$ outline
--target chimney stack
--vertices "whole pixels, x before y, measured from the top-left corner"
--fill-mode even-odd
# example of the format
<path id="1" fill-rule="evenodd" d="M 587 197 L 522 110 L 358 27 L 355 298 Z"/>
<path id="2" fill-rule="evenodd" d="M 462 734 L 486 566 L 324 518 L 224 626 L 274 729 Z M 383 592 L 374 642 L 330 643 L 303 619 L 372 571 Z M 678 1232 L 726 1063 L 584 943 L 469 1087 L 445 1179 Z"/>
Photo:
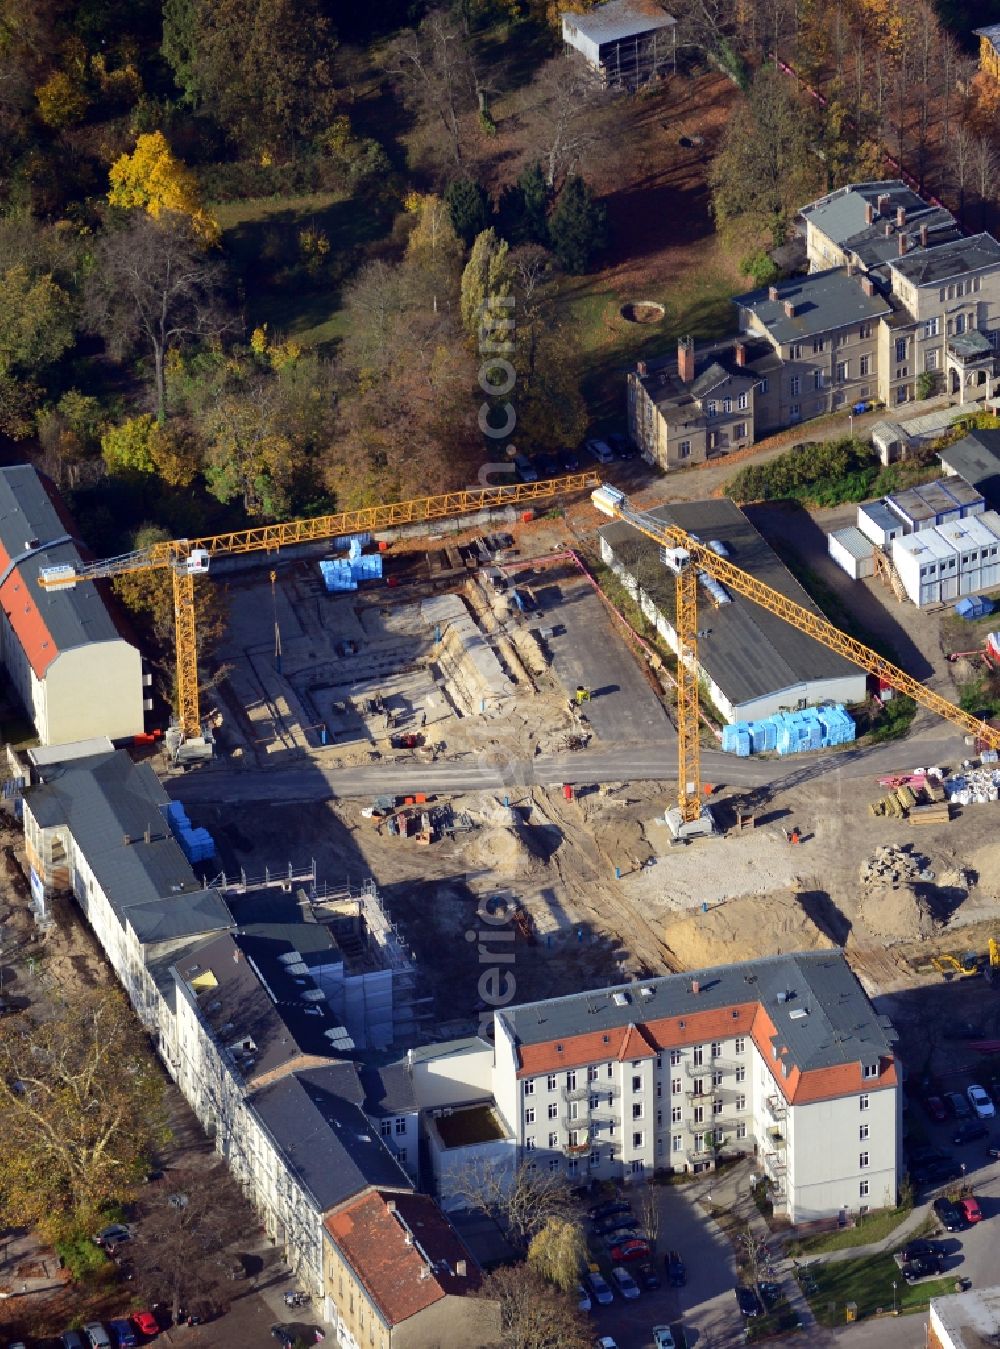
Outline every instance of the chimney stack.
<path id="1" fill-rule="evenodd" d="M 884 234 L 886 238 L 891 237 L 893 230 L 893 226 L 891 222 L 887 221 L 884 225 Z"/>
<path id="2" fill-rule="evenodd" d="M 691 980 L 691 991 L 692 995 L 698 995 L 700 992 L 700 984 L 698 980 Z"/>
<path id="3" fill-rule="evenodd" d="M 779 296 L 777 287 L 773 285 L 769 287 L 768 294 L 768 298 L 770 302 L 774 303 L 778 301 Z"/>
<path id="4" fill-rule="evenodd" d="M 695 349 L 693 337 L 688 336 L 678 340 L 678 374 L 681 381 L 685 384 L 690 384 L 694 380 L 695 370 Z"/>
<path id="5" fill-rule="evenodd" d="M 795 316 L 796 306 L 792 300 L 785 300 L 783 305 L 785 316 L 791 318 Z"/>
<path id="6" fill-rule="evenodd" d="M 854 277 L 856 270 L 856 265 L 853 259 L 848 259 L 846 266 L 847 274 L 850 277 Z"/>
<path id="7" fill-rule="evenodd" d="M 875 292 L 875 288 L 874 283 L 870 277 L 866 276 L 863 277 L 861 282 L 863 293 L 870 298 L 874 296 Z"/>
<path id="8" fill-rule="evenodd" d="M 908 235 L 904 232 L 900 232 L 898 236 L 898 255 L 901 257 L 906 254 L 908 247 Z"/>
<path id="9" fill-rule="evenodd" d="M 467 1277 L 467 1263 L 465 1259 L 459 1259 L 456 1263 L 455 1272 L 457 1277 L 462 1278 Z"/>
<path id="10" fill-rule="evenodd" d="M 866 202 L 865 212 L 866 224 L 870 226 L 874 223 L 875 213 L 875 208 L 871 201 Z"/>
<path id="11" fill-rule="evenodd" d="M 644 361 L 638 361 L 636 368 L 637 374 L 641 377 L 646 377 L 648 370 L 647 363 Z"/>
<path id="12" fill-rule="evenodd" d="M 891 206 L 889 206 L 890 200 L 888 194 L 883 194 L 878 197 L 877 206 L 879 215 L 887 215 Z"/>
<path id="13" fill-rule="evenodd" d="M 921 248 L 926 248 L 928 245 L 928 228 L 926 224 L 922 224 L 919 228 L 919 236 Z"/>
<path id="14" fill-rule="evenodd" d="M 747 354 L 745 342 L 737 341 L 734 346 L 735 362 L 738 367 L 745 367 Z"/>
<path id="15" fill-rule="evenodd" d="M 904 207 L 901 206 L 897 208 L 896 217 L 896 223 L 898 228 L 902 229 L 906 223 L 906 211 Z"/>

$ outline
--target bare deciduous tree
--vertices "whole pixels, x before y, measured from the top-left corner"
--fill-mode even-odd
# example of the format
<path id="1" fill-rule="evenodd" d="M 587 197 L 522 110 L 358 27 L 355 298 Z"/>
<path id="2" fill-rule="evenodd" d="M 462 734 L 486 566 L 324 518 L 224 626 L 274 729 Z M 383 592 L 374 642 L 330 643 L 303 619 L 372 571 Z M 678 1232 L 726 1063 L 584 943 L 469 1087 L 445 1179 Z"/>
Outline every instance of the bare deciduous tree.
<path id="1" fill-rule="evenodd" d="M 189 338 L 221 332 L 229 324 L 218 299 L 225 269 L 219 261 L 208 254 L 185 217 L 164 213 L 158 219 L 133 211 L 124 227 L 107 232 L 100 242 L 85 294 L 85 312 L 88 322 L 104 339 L 117 358 L 141 348 L 153 359 L 156 414 L 161 421 L 165 412 L 165 387 L 164 364 L 168 350 Z"/>
<path id="2" fill-rule="evenodd" d="M 479 83 L 468 31 L 456 16 L 444 10 L 432 10 L 418 27 L 407 29 L 391 48 L 391 68 L 400 80 L 404 98 L 418 117 L 431 129 L 443 130 L 454 165 L 459 169 L 464 167 L 465 140 L 463 118 L 477 107 Z"/>
<path id="3" fill-rule="evenodd" d="M 640 1189 L 635 1197 L 634 1201 L 641 1230 L 646 1237 L 655 1251 L 660 1229 L 660 1210 L 657 1191 L 652 1185 L 647 1184 Z"/>
<path id="4" fill-rule="evenodd" d="M 973 147 L 973 170 L 977 193 L 980 203 L 981 227 L 985 229 L 987 209 L 990 202 L 996 200 L 998 160 L 992 141 L 985 137 L 980 137 L 975 140 Z"/>
<path id="5" fill-rule="evenodd" d="M 536 1170 L 526 1163 L 522 1163 L 512 1170 L 486 1158 L 466 1166 L 458 1176 L 455 1191 L 470 1208 L 484 1210 L 504 1227 L 516 1242 L 523 1245 L 552 1218 L 564 1218 L 572 1215 L 574 1207 L 565 1179 L 557 1172 Z"/>
<path id="6" fill-rule="evenodd" d="M 959 200 L 958 212 L 960 221 L 964 222 L 965 204 L 965 196 L 972 177 L 976 138 L 965 122 L 959 122 L 955 127 L 951 142 L 950 162 L 952 183 L 958 192 Z"/>
<path id="7" fill-rule="evenodd" d="M 525 1264 L 498 1268 L 485 1279 L 479 1295 L 498 1305 L 500 1316 L 500 1336 L 497 1349 L 565 1349 L 588 1349 L 593 1343 L 593 1332 L 572 1298 L 558 1291 Z"/>
<path id="8" fill-rule="evenodd" d="M 568 54 L 551 59 L 540 70 L 532 86 L 533 103 L 525 113 L 529 157 L 540 161 L 547 185 L 554 190 L 572 173 L 582 169 L 587 158 L 604 134 L 600 112 L 605 105 L 610 106 L 606 92 L 600 86 L 589 68 Z"/>

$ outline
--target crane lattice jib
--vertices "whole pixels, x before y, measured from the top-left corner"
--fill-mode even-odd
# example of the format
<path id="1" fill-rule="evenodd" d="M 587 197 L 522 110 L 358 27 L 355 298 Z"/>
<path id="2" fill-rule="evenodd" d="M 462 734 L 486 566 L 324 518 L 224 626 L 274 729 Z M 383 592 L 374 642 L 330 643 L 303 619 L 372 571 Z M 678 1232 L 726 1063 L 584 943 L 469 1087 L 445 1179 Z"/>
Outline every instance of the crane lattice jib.
<path id="1" fill-rule="evenodd" d="M 920 705 L 948 720 L 992 748 L 1000 749 L 1000 730 L 967 713 L 864 644 L 840 630 L 827 620 L 764 583 L 704 545 L 680 528 L 623 505 L 614 512 L 659 545 L 687 550 L 693 567 L 704 571 L 734 591 L 776 615 L 900 693 L 910 697 Z"/>

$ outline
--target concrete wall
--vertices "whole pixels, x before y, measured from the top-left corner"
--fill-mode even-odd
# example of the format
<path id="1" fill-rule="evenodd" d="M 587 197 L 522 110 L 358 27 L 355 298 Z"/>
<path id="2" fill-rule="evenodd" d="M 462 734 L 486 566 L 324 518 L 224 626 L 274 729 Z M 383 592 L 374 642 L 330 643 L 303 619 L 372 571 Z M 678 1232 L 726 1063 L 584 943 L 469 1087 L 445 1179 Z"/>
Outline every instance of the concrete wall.
<path id="1" fill-rule="evenodd" d="M 459 1344 L 465 1349 L 485 1349 L 500 1342 L 500 1304 L 480 1298 L 447 1295 L 402 1323 L 392 1331 L 391 1342 L 392 1349 L 451 1349 Z"/>
<path id="2" fill-rule="evenodd" d="M 419 1107 L 425 1109 L 489 1098 L 493 1095 L 493 1065 L 494 1051 L 485 1045 L 482 1051 L 474 1052 L 465 1051 L 428 1060 L 413 1062 L 410 1069 L 414 1094 Z"/>
<path id="3" fill-rule="evenodd" d="M 42 683 L 44 693 L 41 705 L 36 704 L 36 725 L 43 744 L 55 744 L 104 735 L 113 740 L 127 738 L 142 733 L 144 727 L 142 669 L 139 651 L 123 640 L 96 643 L 62 652 L 50 666 Z"/>
<path id="4" fill-rule="evenodd" d="M 806 1222 L 844 1209 L 855 1214 L 861 1206 L 876 1209 L 894 1206 L 897 1196 L 897 1090 L 878 1089 L 814 1104 L 793 1107 L 788 1113 L 788 1167 L 789 1213 L 793 1221 Z M 859 1162 L 863 1153 L 868 1153 L 869 1165 L 863 1168 Z M 868 1109 L 860 1109 L 861 1100 L 868 1100 Z M 869 1136 L 860 1137 L 866 1127 Z"/>

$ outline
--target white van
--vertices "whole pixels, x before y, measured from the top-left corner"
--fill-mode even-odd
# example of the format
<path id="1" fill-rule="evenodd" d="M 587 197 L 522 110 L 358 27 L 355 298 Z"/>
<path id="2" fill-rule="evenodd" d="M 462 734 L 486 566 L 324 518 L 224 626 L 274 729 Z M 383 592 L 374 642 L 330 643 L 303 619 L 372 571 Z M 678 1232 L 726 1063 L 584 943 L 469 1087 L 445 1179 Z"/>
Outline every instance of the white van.
<path id="1" fill-rule="evenodd" d="M 614 455 L 610 447 L 603 440 L 597 439 L 591 439 L 586 442 L 586 447 L 588 451 L 599 463 L 606 464 L 614 461 Z"/>

